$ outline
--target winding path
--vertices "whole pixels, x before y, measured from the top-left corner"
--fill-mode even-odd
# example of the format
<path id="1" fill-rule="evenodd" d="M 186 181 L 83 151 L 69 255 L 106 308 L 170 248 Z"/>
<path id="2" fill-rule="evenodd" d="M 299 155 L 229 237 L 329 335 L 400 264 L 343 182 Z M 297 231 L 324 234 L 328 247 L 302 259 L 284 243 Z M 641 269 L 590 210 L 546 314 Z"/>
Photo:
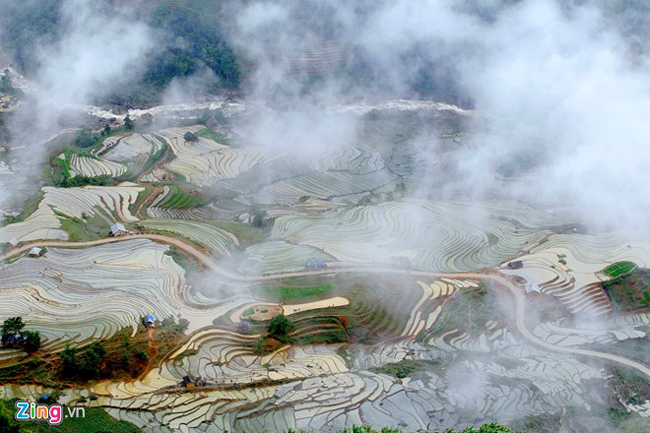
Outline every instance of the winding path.
<path id="1" fill-rule="evenodd" d="M 36 242 L 16 248 L 1 256 L 0 261 L 28 251 L 34 246 L 47 247 L 80 248 L 118 242 L 133 239 L 146 239 L 175 246 L 194 257 L 212 271 L 230 280 L 241 282 L 256 282 L 276 280 L 284 278 L 319 275 L 330 275 L 334 273 L 365 273 L 416 276 L 431 278 L 460 278 L 491 281 L 510 290 L 516 301 L 516 313 L 515 324 L 520 333 L 532 343 L 549 350 L 576 355 L 589 356 L 625 365 L 638 371 L 650 377 L 650 368 L 642 364 L 617 355 L 584 349 L 553 345 L 535 336 L 527 327 L 524 319 L 525 315 L 525 296 L 523 290 L 506 277 L 494 271 L 486 272 L 441 273 L 394 268 L 355 265 L 351 266 L 337 266 L 322 270 L 311 271 L 289 272 L 259 276 L 243 276 L 229 271 L 219 266 L 213 257 L 190 244 L 177 238 L 169 236 L 154 234 L 137 234 L 126 236 L 108 238 L 84 242 L 48 241 Z"/>

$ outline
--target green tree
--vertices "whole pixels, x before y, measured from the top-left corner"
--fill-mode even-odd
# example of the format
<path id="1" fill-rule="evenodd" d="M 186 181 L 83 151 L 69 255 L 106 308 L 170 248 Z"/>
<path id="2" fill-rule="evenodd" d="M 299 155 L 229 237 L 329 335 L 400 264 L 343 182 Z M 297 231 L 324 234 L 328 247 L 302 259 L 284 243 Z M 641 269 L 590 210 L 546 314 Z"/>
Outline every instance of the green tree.
<path id="1" fill-rule="evenodd" d="M 31 353 L 35 352 L 39 350 L 41 346 L 41 337 L 39 332 L 31 331 L 26 331 L 21 334 L 26 337 L 26 342 L 25 340 L 24 348 L 26 352 Z"/>
<path id="2" fill-rule="evenodd" d="M 96 138 L 94 137 L 90 128 L 83 128 L 77 135 L 73 143 L 78 147 L 82 148 L 86 148 L 91 147 L 96 144 Z"/>
<path id="3" fill-rule="evenodd" d="M 12 317 L 14 318 L 9 318 L 5 320 L 2 326 L 2 338 L 3 340 L 10 335 L 15 335 L 21 332 L 25 325 L 21 317 Z"/>
<path id="4" fill-rule="evenodd" d="M 78 350 L 75 348 L 67 345 L 65 349 L 58 355 L 62 361 L 63 365 L 63 371 L 69 373 L 77 372 L 78 368 L 77 354 Z"/>
<path id="5" fill-rule="evenodd" d="M 85 350 L 83 363 L 82 368 L 83 373 L 89 376 L 97 375 L 97 370 L 99 366 L 105 360 L 107 352 L 101 342 L 94 342 Z"/>
<path id="6" fill-rule="evenodd" d="M 107 124 L 106 124 L 101 133 L 103 136 L 107 136 L 111 134 L 111 127 Z"/>
<path id="7" fill-rule="evenodd" d="M 188 142 L 195 142 L 199 140 L 199 139 L 196 135 L 191 132 L 187 131 L 184 135 L 184 140 Z"/>
<path id="8" fill-rule="evenodd" d="M 257 203 L 253 203 L 251 206 L 250 212 L 252 216 L 251 221 L 252 225 L 259 228 L 263 228 L 267 225 L 268 221 L 268 215 L 267 211 L 262 209 Z"/>
<path id="9" fill-rule="evenodd" d="M 127 115 L 124 120 L 124 125 L 126 130 L 129 131 L 133 130 L 134 126 L 134 122 L 133 121 L 130 117 L 131 116 L 127 114 Z"/>
<path id="10" fill-rule="evenodd" d="M 163 329 L 168 329 L 174 332 L 179 333 L 184 333 L 187 329 L 190 323 L 185 319 L 180 318 L 177 325 L 173 317 L 169 317 L 162 320 L 160 327 Z"/>
<path id="11" fill-rule="evenodd" d="M 264 353 L 264 341 L 265 341 L 263 337 L 259 337 L 256 341 L 255 346 L 255 351 L 257 354 L 261 354 Z"/>
<path id="12" fill-rule="evenodd" d="M 288 335 L 296 329 L 296 327 L 292 320 L 287 317 L 283 314 L 278 314 L 272 318 L 270 322 L 268 327 L 268 331 L 271 336 L 278 337 L 284 337 Z"/>
<path id="13" fill-rule="evenodd" d="M 13 88 L 10 77 L 7 73 L 9 71 L 5 70 L 4 74 L 0 79 L 0 93 L 10 94 L 12 92 Z"/>
<path id="14" fill-rule="evenodd" d="M 129 345 L 128 345 L 124 347 L 121 358 L 121 364 L 122 368 L 128 370 L 131 368 L 132 362 L 132 356 L 131 349 Z"/>
<path id="15" fill-rule="evenodd" d="M 144 362 L 148 362 L 149 361 L 149 357 L 147 353 L 144 350 L 136 348 L 134 352 L 134 356 L 138 359 Z"/>
<path id="16" fill-rule="evenodd" d="M 10 404 L 13 404 L 13 400 L 8 401 L 0 401 L 0 432 L 13 433 L 20 433 L 20 428 L 18 422 L 15 420 L 13 412 L 14 408 L 6 407 Z"/>

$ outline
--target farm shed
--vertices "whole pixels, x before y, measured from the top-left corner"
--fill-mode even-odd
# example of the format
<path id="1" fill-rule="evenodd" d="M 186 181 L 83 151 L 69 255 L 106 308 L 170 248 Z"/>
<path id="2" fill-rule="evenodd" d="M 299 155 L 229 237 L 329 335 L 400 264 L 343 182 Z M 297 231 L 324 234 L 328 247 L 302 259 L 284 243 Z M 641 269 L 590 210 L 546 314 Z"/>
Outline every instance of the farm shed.
<path id="1" fill-rule="evenodd" d="M 512 261 L 507 264 L 508 268 L 513 269 L 519 269 L 523 268 L 523 262 L 519 260 L 515 261 Z"/>
<path id="2" fill-rule="evenodd" d="M 183 387 L 188 388 L 200 387 L 205 386 L 205 382 L 201 376 L 195 377 L 191 375 L 187 375 L 183 377 L 181 384 Z"/>
<path id="3" fill-rule="evenodd" d="M 327 267 L 326 263 L 324 260 L 320 259 L 311 258 L 306 261 L 306 268 L 312 270 L 319 269 L 323 269 Z"/>
<path id="4" fill-rule="evenodd" d="M 123 224 L 118 222 L 112 225 L 111 228 L 110 236 L 116 237 L 119 236 L 123 236 L 127 234 L 128 234 L 128 232 Z"/>
<path id="5" fill-rule="evenodd" d="M 40 257 L 42 250 L 41 248 L 37 247 L 33 247 L 29 252 L 29 256 L 32 257 Z"/>
<path id="6" fill-rule="evenodd" d="M 143 323 L 146 327 L 150 328 L 154 327 L 155 323 L 155 319 L 153 315 L 148 315 L 143 319 Z"/>

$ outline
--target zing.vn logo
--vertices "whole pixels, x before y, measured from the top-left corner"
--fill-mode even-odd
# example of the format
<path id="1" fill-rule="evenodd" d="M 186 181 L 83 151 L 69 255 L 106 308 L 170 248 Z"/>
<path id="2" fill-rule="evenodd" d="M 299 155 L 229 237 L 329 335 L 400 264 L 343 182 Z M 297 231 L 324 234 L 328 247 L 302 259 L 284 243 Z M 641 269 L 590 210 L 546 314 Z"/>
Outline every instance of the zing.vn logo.
<path id="1" fill-rule="evenodd" d="M 51 405 L 51 406 L 40 404 L 30 403 L 22 401 L 17 401 L 16 406 L 17 412 L 15 418 L 20 421 L 25 420 L 42 420 L 47 421 L 51 424 L 61 424 L 63 417 L 63 408 L 59 405 Z M 67 407 L 67 412 L 66 418 L 71 417 L 85 417 L 85 408 L 81 407 Z"/>

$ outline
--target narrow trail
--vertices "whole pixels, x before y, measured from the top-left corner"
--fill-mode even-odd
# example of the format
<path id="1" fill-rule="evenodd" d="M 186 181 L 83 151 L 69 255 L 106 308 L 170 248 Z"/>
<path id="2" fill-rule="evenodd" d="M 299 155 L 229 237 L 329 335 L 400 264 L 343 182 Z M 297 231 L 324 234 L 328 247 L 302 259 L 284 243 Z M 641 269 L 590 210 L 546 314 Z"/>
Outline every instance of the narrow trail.
<path id="1" fill-rule="evenodd" d="M 576 355 L 587 356 L 618 363 L 635 369 L 650 378 L 650 368 L 638 362 L 617 355 L 590 350 L 570 347 L 557 346 L 547 342 L 534 335 L 527 327 L 524 319 L 525 315 L 525 296 L 523 290 L 514 284 L 510 279 L 495 271 L 475 272 L 442 273 L 383 267 L 378 267 L 357 265 L 349 266 L 340 265 L 323 270 L 290 272 L 259 276 L 243 276 L 229 271 L 221 267 L 210 255 L 179 239 L 169 236 L 154 234 L 137 234 L 128 236 L 100 239 L 92 241 L 82 242 L 50 241 L 35 242 L 16 248 L 1 256 L 0 261 L 28 251 L 34 246 L 45 247 L 80 248 L 119 242 L 134 239 L 146 239 L 175 246 L 194 257 L 212 271 L 228 280 L 251 283 L 277 280 L 285 278 L 346 273 L 363 273 L 400 275 L 433 278 L 459 278 L 490 281 L 506 288 L 512 293 L 516 302 L 516 313 L 515 324 L 520 333 L 533 344 L 552 351 Z"/>

